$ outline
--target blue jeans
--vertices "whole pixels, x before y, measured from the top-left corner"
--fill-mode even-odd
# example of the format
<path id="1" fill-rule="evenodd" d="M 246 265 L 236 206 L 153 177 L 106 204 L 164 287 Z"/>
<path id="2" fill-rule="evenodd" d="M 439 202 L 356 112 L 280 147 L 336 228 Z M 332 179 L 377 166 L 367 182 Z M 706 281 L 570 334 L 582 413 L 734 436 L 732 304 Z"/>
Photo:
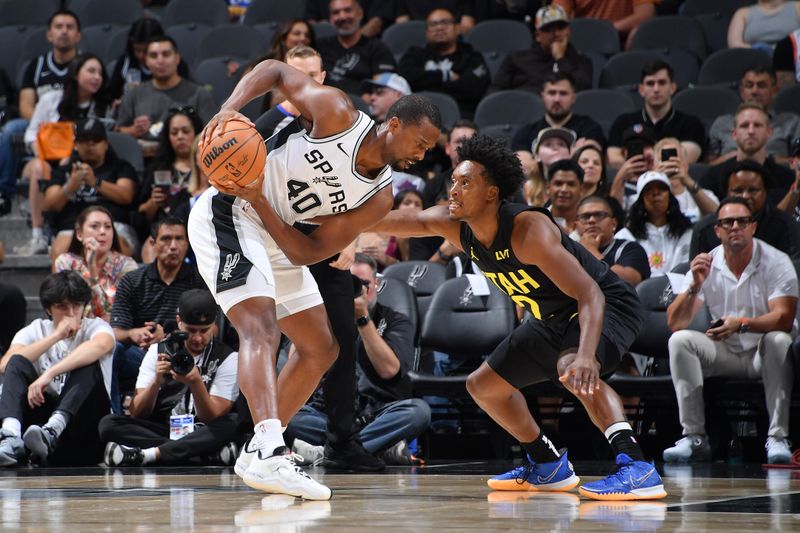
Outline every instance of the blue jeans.
<path id="1" fill-rule="evenodd" d="M 387 405 L 377 412 L 376 418 L 359 431 L 359 436 L 364 447 L 369 453 L 374 454 L 389 448 L 403 439 L 411 441 L 424 431 L 430 424 L 430 407 L 421 399 L 414 398 L 394 402 Z M 313 445 L 324 445 L 326 439 L 327 419 L 325 414 L 308 405 L 304 405 L 290 421 L 287 428 L 287 434 L 305 441 Z"/>
<path id="2" fill-rule="evenodd" d="M 28 125 L 28 120 L 19 118 L 8 121 L 0 132 L 0 193 L 9 198 L 14 198 L 16 191 L 16 184 L 19 172 L 19 165 L 22 158 L 15 152 L 12 140 L 15 136 L 24 133 Z"/>
<path id="3" fill-rule="evenodd" d="M 129 346 L 117 341 L 113 359 L 111 386 L 111 405 L 113 413 L 123 415 L 121 393 L 119 381 L 128 382 L 137 378 L 140 366 L 145 354 L 142 349 L 135 345 Z"/>

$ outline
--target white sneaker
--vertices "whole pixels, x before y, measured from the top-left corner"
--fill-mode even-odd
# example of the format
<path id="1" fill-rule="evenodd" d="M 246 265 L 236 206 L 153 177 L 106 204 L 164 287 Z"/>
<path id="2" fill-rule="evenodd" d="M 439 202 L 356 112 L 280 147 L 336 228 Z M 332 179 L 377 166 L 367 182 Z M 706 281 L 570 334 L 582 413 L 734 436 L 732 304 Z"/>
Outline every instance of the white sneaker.
<path id="1" fill-rule="evenodd" d="M 23 256 L 28 256 L 39 255 L 48 253 L 48 245 L 46 240 L 41 237 L 37 238 L 33 236 L 27 243 L 21 246 L 15 247 L 15 254 Z"/>
<path id="2" fill-rule="evenodd" d="M 792 453 L 787 440 L 782 438 L 768 437 L 765 447 L 767 451 L 767 462 L 770 464 L 788 464 L 792 462 Z"/>
<path id="3" fill-rule="evenodd" d="M 287 447 L 278 447 L 271 456 L 265 457 L 261 449 L 252 459 L 242 478 L 245 483 L 252 488 L 270 493 L 286 494 L 310 500 L 329 500 L 331 496 L 331 490 L 310 477 L 300 468 L 294 464 L 293 455 Z"/>
<path id="4" fill-rule="evenodd" d="M 682 463 L 691 462 L 707 462 L 711 460 L 711 449 L 706 436 L 699 435 L 688 435 L 676 442 L 675 446 L 664 450 L 663 455 L 664 462 L 678 462 Z"/>
<path id="5" fill-rule="evenodd" d="M 311 444 L 298 438 L 295 438 L 292 449 L 297 458 L 295 462 L 300 465 L 305 466 L 318 466 L 324 459 L 324 446 L 321 445 L 317 446 Z"/>
<path id="6" fill-rule="evenodd" d="M 255 457 L 258 450 L 253 444 L 251 439 L 244 444 L 234 466 L 234 471 L 239 477 L 243 477 L 253 458 Z"/>

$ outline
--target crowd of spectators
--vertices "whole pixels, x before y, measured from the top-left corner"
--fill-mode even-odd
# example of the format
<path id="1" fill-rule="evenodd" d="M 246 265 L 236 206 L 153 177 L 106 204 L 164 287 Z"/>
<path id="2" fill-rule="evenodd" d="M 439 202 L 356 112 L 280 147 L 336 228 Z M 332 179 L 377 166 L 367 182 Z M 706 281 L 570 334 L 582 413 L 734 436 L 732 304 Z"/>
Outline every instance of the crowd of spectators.
<path id="1" fill-rule="evenodd" d="M 575 0 L 482 2 L 475 0 L 307 0 L 305 17 L 281 22 L 259 56 L 229 60 L 229 77 L 236 78 L 262 60 L 282 60 L 320 82 L 340 88 L 379 124 L 397 99 L 414 92 L 443 93 L 455 99 L 457 115 L 426 159 L 394 175 L 395 209 L 422 209 L 446 202 L 458 144 L 482 130 L 473 120 L 483 99 L 499 91 L 523 90 L 539 96 L 544 111 L 535 119 L 500 133 L 519 157 L 528 178 L 515 201 L 549 209 L 563 229 L 632 286 L 682 267 L 691 269 L 670 314 L 670 325 L 683 330 L 704 297 L 713 318 L 728 324 L 701 351 L 687 332 L 677 332 L 669 347 L 674 376 L 685 437 L 666 457 L 708 456 L 698 391 L 714 366 L 710 352 L 756 354 L 755 331 L 771 339 L 772 372 L 789 368 L 773 351 L 787 351 L 794 339 L 797 282 L 781 278 L 782 292 L 764 292 L 765 300 L 734 307 L 719 304 L 706 275 L 744 277 L 752 266 L 724 264 L 733 249 L 750 251 L 755 265 L 765 257 L 789 265 L 800 258 L 800 116 L 774 107 L 778 94 L 800 82 L 800 2 L 761 0 L 732 14 L 727 46 L 759 49 L 774 62 L 741 65 L 736 112 L 705 121 L 674 107 L 680 73 L 668 58 L 647 61 L 637 73 L 638 110 L 620 113 L 608 124 L 574 111 L 580 93 L 596 86 L 593 61 L 572 43 L 574 18 L 607 19 L 617 32 L 621 50 L 630 47 L 641 24 L 680 6 L 680 2 Z M 47 23 L 48 50 L 16 72 L 0 72 L 0 96 L 21 79 L 15 102 L 0 115 L 0 217 L 20 202 L 30 218 L 31 240 L 13 251 L 18 255 L 48 255 L 53 274 L 43 281 L 40 298 L 47 317 L 2 333 L 0 369 L 6 379 L 0 399 L 0 465 L 15 465 L 27 458 L 45 465 L 70 445 L 74 417 L 98 419 L 97 403 L 84 415 L 87 399 L 98 391 L 108 399 L 97 440 L 106 445 L 105 462 L 114 466 L 197 461 L 232 462 L 246 410 L 236 388 L 236 353 L 223 342 L 236 340 L 217 313 L 195 268 L 186 229 L 189 210 L 210 183 L 196 163 L 197 137 L 218 106 L 159 20 L 150 16 L 130 24 L 124 53 L 111 63 L 84 49 L 79 15 L 62 8 Z M 408 444 L 430 425 L 430 409 L 407 388 L 415 338 L 400 314 L 376 303 L 380 272 L 398 262 L 417 260 L 448 264 L 459 250 L 441 238 L 413 239 L 371 234 L 358 239 L 348 252 L 358 251 L 352 270 L 365 289 L 354 297 L 359 338 L 357 346 L 360 435 L 366 450 L 390 462 L 413 462 Z M 509 52 L 491 69 L 487 55 L 468 42 L 469 31 L 493 17 L 521 21 L 529 27 L 531 48 Z M 323 456 L 327 422 L 317 394 L 290 424 L 286 434 L 312 457 Z M 266 97 L 254 121 L 264 139 L 274 135 L 302 113 L 277 90 Z M 388 27 L 423 20 L 425 40 L 396 55 L 381 38 Z M 771 419 L 768 460 L 783 461 L 789 421 Z M 200 424 L 182 446 L 169 438 L 169 418 L 191 415 Z M 196 367 L 186 374 L 176 373 L 165 353 L 177 348 L 194 356 Z M 52 155 L 56 123 L 70 123 L 70 153 Z M 24 309 L 14 288 L 0 283 L 0 300 Z M 753 368 L 724 368 L 724 375 L 759 377 Z M 764 374 L 768 403 L 777 404 L 773 382 Z M 19 395 L 30 386 L 37 391 L 20 410 Z M 732 243 L 743 228 L 749 248 Z M 782 398 L 792 393 L 784 379 L 777 386 Z M 168 342 L 172 331 L 187 332 L 180 342 Z M 15 197 L 26 181 L 27 200 Z M 771 298 L 780 298 L 780 317 Z M 326 36 L 316 34 L 327 20 Z"/>

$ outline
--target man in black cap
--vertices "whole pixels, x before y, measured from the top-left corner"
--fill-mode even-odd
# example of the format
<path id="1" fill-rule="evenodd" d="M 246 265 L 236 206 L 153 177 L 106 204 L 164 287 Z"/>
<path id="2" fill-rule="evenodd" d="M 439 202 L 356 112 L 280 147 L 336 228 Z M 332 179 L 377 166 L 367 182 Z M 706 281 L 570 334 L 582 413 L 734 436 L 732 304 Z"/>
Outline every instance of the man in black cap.
<path id="1" fill-rule="evenodd" d="M 43 211 L 53 214 L 50 220 L 55 236 L 51 250 L 52 259 L 67 251 L 77 217 L 87 207 L 98 205 L 110 210 L 125 254 L 132 255 L 138 240 L 132 227 L 128 224 L 138 186 L 136 171 L 130 163 L 118 157 L 109 146 L 105 127 L 101 120 L 87 119 L 77 123 L 75 131 L 75 151 L 68 162 L 54 171 L 51 180 L 40 182 L 44 193 Z"/>
<path id="2" fill-rule="evenodd" d="M 178 329 L 160 343 L 151 345 L 140 366 L 135 395 L 130 406 L 130 416 L 108 415 L 99 423 L 99 433 L 106 445 L 104 459 L 107 466 L 137 466 L 156 463 L 165 464 L 180 464 L 197 457 L 203 463 L 213 462 L 229 465 L 236 459 L 235 436 L 238 417 L 231 411 L 239 393 L 237 378 L 237 353 L 213 337 L 216 333 L 217 306 L 212 295 L 205 289 L 193 289 L 184 293 L 179 300 L 177 319 Z"/>
<path id="3" fill-rule="evenodd" d="M 624 161 L 614 178 L 610 188 L 610 195 L 617 200 L 626 211 L 636 199 L 636 182 L 641 174 L 654 168 L 654 152 L 653 148 L 656 142 L 656 134 L 649 126 L 637 123 L 630 126 L 623 132 L 621 148 Z"/>

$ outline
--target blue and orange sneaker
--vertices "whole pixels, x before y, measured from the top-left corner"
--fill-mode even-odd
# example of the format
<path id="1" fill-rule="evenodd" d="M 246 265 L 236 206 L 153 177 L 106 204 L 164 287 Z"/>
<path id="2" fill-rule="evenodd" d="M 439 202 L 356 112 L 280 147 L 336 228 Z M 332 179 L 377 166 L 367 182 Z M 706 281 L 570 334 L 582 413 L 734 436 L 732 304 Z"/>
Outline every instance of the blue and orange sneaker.
<path id="1" fill-rule="evenodd" d="M 531 460 L 530 456 L 527 456 L 528 464 L 492 478 L 487 481 L 489 487 L 495 490 L 536 491 L 567 491 L 578 485 L 580 478 L 575 475 L 573 468 L 567 457 L 567 451 L 563 450 L 559 460 L 554 462 L 537 464 Z"/>
<path id="2" fill-rule="evenodd" d="M 598 481 L 587 483 L 579 488 L 580 494 L 589 498 L 597 500 L 646 500 L 663 498 L 667 496 L 662 480 L 652 462 L 635 461 L 626 454 L 620 453 L 616 459 L 617 467 L 613 473 Z"/>

